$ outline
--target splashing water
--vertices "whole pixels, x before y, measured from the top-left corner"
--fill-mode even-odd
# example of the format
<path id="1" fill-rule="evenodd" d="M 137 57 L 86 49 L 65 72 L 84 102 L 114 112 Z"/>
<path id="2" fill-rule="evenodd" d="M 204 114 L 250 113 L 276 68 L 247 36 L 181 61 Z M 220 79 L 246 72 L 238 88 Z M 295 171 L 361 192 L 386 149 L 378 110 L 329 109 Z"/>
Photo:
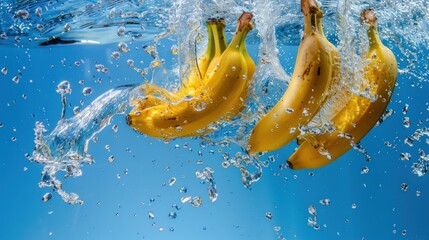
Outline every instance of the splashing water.
<path id="1" fill-rule="evenodd" d="M 109 90 L 97 98 L 88 106 L 76 115 L 68 119 L 62 118 L 58 123 L 54 130 L 46 136 L 43 135 L 47 131 L 42 122 L 36 122 L 35 133 L 35 147 L 32 156 L 30 160 L 44 165 L 41 182 L 39 183 L 39 187 L 51 187 L 62 197 L 65 202 L 72 204 L 83 204 L 78 195 L 74 193 L 68 193 L 62 190 L 62 182 L 55 176 L 59 172 L 65 172 L 65 177 L 74 177 L 81 176 L 82 172 L 81 168 L 83 164 L 93 164 L 93 158 L 88 152 L 88 146 L 90 141 L 98 133 L 110 124 L 111 118 L 117 114 L 123 114 L 129 106 L 128 99 L 130 92 L 137 87 L 134 85 L 125 85 Z"/>

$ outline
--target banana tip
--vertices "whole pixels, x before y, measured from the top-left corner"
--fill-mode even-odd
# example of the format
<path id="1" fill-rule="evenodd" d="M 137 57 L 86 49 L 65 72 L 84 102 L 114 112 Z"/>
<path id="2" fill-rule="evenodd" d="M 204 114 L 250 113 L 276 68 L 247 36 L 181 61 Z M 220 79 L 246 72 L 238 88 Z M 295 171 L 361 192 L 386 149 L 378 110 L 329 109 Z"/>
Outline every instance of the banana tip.
<path id="1" fill-rule="evenodd" d="M 241 16 L 240 16 L 238 20 L 239 22 L 239 30 L 242 30 L 245 26 L 249 26 L 251 30 L 252 28 L 252 24 L 251 22 L 253 18 L 253 14 L 250 12 L 243 12 Z"/>
<path id="2" fill-rule="evenodd" d="M 302 13 L 306 16 L 311 13 L 316 13 L 323 14 L 321 9 L 320 8 L 320 7 L 316 0 L 301 0 L 301 9 Z"/>

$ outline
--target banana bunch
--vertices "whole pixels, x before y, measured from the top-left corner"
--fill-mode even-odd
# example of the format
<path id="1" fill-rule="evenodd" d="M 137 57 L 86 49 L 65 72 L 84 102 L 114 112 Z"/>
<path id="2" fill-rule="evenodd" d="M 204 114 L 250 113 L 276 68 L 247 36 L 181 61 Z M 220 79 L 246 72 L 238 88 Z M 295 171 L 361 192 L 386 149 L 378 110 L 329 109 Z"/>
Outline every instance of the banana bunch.
<path id="1" fill-rule="evenodd" d="M 317 135 L 313 134 L 306 134 L 302 143 L 288 160 L 289 166 L 293 169 L 317 168 L 330 163 L 351 149 L 354 144 L 359 142 L 371 129 L 375 125 L 387 106 L 392 95 L 396 81 L 398 69 L 396 59 L 391 50 L 384 46 L 378 35 L 377 24 L 377 17 L 371 9 L 367 9 L 362 12 L 361 20 L 369 26 L 367 32 L 369 43 L 369 48 L 365 58 L 367 64 L 364 68 L 364 79 L 359 91 L 364 92 L 368 90 L 371 95 L 376 97 L 375 101 L 363 96 L 353 93 L 351 98 L 346 104 L 331 120 L 335 129 L 333 132 L 329 132 Z"/>
<path id="2" fill-rule="evenodd" d="M 134 108 L 126 117 L 127 122 L 131 127 L 140 132 L 153 137 L 170 139 L 175 137 L 196 136 L 206 133 L 210 124 L 220 121 L 228 121 L 239 113 L 245 106 L 245 102 L 255 69 L 255 64 L 247 52 L 245 41 L 247 34 L 253 27 L 251 21 L 253 17 L 252 13 L 245 12 L 240 16 L 235 34 L 229 45 L 225 48 L 226 44 L 223 30 L 225 26 L 223 22 L 212 26 L 208 23 L 209 33 L 208 49 L 203 57 L 199 59 L 198 68 L 191 71 L 187 80 L 183 80 L 183 88 L 177 93 L 172 93 L 162 88 L 152 84 L 147 84 L 142 87 L 148 94 L 147 98 L 138 100 Z M 164 96 L 157 99 L 156 94 Z M 210 36 L 210 25 L 212 34 Z M 162 101 L 165 97 L 166 101 Z"/>
<path id="3" fill-rule="evenodd" d="M 323 13 L 317 4 L 315 0 L 302 0 L 301 5 L 301 10 L 304 16 L 304 34 L 299 47 L 292 78 L 286 91 L 277 104 L 264 116 L 260 120 L 256 125 L 251 135 L 248 143 L 249 153 L 271 151 L 280 148 L 284 146 L 296 138 L 300 133 L 299 128 L 308 124 L 320 109 L 323 104 L 326 100 L 328 91 L 334 78 L 338 77 L 340 69 L 340 62 L 339 54 L 335 46 L 328 41 L 324 34 L 322 26 L 322 21 Z"/>

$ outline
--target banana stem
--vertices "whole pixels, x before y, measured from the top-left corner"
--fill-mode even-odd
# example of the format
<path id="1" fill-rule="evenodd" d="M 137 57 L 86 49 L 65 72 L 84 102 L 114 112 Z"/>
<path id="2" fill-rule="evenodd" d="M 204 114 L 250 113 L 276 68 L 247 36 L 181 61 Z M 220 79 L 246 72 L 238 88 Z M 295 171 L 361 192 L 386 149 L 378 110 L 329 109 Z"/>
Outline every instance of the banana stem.
<path id="1" fill-rule="evenodd" d="M 377 21 L 377 17 L 375 13 L 372 9 L 366 9 L 362 11 L 361 16 L 361 21 L 369 25 L 369 27 L 367 31 L 369 41 L 370 49 L 371 50 L 372 49 L 379 48 L 382 44 L 378 34 Z"/>
<path id="2" fill-rule="evenodd" d="M 247 34 L 253 27 L 251 21 L 253 17 L 253 14 L 249 12 L 244 12 L 240 17 L 238 20 L 238 25 L 235 33 L 234 36 L 229 45 L 229 47 L 240 48 L 240 50 L 244 44 L 245 46 L 245 39 L 247 35 Z"/>
<path id="3" fill-rule="evenodd" d="M 318 23 L 318 19 L 322 19 L 323 13 L 315 0 L 301 0 L 301 10 L 304 16 L 304 37 L 313 34 L 313 32 L 318 32 L 318 27 L 319 29 Z"/>

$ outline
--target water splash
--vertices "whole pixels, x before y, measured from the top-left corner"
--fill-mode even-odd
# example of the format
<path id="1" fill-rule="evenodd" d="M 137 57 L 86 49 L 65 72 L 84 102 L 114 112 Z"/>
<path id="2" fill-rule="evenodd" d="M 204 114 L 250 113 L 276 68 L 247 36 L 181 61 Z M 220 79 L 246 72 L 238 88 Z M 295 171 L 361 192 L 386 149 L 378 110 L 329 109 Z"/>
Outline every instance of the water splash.
<path id="1" fill-rule="evenodd" d="M 82 176 L 82 164 L 91 164 L 94 162 L 93 158 L 88 152 L 89 143 L 94 136 L 108 126 L 112 117 L 117 114 L 123 114 L 129 106 L 128 98 L 132 90 L 136 89 L 136 85 L 125 85 L 109 90 L 97 98 L 88 106 L 75 116 L 67 119 L 61 118 L 53 131 L 45 136 L 46 129 L 42 122 L 36 122 L 35 133 L 35 145 L 33 153 L 30 160 L 43 165 L 42 178 L 38 187 L 51 187 L 62 197 L 65 202 L 72 204 L 83 204 L 78 195 L 74 193 L 68 193 L 62 190 L 62 183 L 56 176 L 58 172 L 65 172 L 64 178 Z"/>

